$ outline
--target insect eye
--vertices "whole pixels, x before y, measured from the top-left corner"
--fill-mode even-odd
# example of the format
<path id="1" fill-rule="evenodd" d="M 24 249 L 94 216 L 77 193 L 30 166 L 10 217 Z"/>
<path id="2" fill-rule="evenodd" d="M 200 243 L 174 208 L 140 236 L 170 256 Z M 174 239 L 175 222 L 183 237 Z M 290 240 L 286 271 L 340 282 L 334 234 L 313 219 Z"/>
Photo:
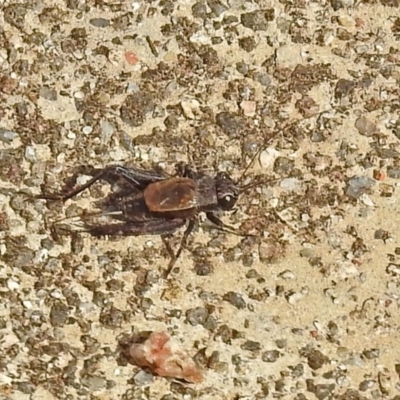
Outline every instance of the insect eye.
<path id="1" fill-rule="evenodd" d="M 228 210 L 232 209 L 235 204 L 238 198 L 232 195 L 225 195 L 219 199 L 219 203 L 220 207 L 224 210 Z"/>

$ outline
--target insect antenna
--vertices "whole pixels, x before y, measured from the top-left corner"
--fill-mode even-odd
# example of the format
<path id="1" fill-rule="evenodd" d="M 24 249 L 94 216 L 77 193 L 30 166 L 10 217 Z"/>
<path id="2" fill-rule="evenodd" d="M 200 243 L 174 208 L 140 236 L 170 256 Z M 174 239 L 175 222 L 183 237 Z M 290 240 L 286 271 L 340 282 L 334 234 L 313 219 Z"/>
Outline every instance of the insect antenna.
<path id="1" fill-rule="evenodd" d="M 246 190 L 259 185 L 276 182 L 283 178 L 262 180 L 256 182 L 252 182 L 246 185 L 240 185 L 246 177 L 247 173 L 256 160 L 260 155 L 262 151 L 264 151 L 266 147 L 270 142 L 288 129 L 297 124 L 306 120 L 316 117 L 320 117 L 324 114 L 333 110 L 331 109 L 327 110 L 324 110 L 320 112 L 309 115 L 304 118 L 295 120 L 286 124 L 282 127 L 274 134 L 268 137 L 260 147 L 251 158 L 251 159 L 241 175 L 237 182 L 238 187 L 242 190 Z"/>

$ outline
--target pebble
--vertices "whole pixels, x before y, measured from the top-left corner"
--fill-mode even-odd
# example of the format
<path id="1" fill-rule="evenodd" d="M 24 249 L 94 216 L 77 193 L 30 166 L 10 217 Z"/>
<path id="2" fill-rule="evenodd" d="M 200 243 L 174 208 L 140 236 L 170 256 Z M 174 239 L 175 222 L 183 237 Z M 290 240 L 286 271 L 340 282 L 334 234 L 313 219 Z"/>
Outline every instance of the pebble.
<path id="1" fill-rule="evenodd" d="M 22 303 L 25 308 L 27 309 L 31 309 L 33 308 L 33 304 L 32 302 L 28 300 L 24 300 Z"/>
<path id="2" fill-rule="evenodd" d="M 25 150 L 25 157 L 28 161 L 32 162 L 36 162 L 37 160 L 36 156 L 36 152 L 34 148 L 31 146 L 27 146 Z"/>
<path id="3" fill-rule="evenodd" d="M 375 207 L 375 203 L 373 201 L 370 196 L 369 196 L 365 193 L 363 193 L 359 198 L 360 201 L 365 205 L 369 207 Z"/>
<path id="4" fill-rule="evenodd" d="M 19 134 L 13 131 L 11 131 L 4 129 L 0 129 L 0 141 L 5 142 L 3 143 L 8 143 L 16 139 L 17 138 L 19 138 Z"/>
<path id="5" fill-rule="evenodd" d="M 303 298 L 305 296 L 300 292 L 289 292 L 285 297 L 289 304 L 293 305 L 295 304 Z"/>
<path id="6" fill-rule="evenodd" d="M 343 15 L 338 17 L 338 21 L 341 26 L 348 28 L 353 27 L 355 26 L 355 22 L 354 20 L 351 16 L 347 15 Z"/>
<path id="7" fill-rule="evenodd" d="M 377 132 L 377 128 L 375 124 L 371 121 L 366 118 L 367 117 L 362 116 L 356 120 L 355 125 L 356 128 L 360 134 L 369 137 L 373 135 L 373 134 Z"/>
<path id="8" fill-rule="evenodd" d="M 100 376 L 86 376 L 82 378 L 82 384 L 87 387 L 90 391 L 90 392 L 94 392 L 99 391 L 105 388 L 107 384 L 107 380 L 104 378 Z"/>
<path id="9" fill-rule="evenodd" d="M 93 127 L 89 126 L 86 126 L 82 128 L 82 133 L 86 135 L 88 135 L 93 132 Z"/>
<path id="10" fill-rule="evenodd" d="M 20 286 L 20 284 L 14 280 L 10 279 L 8 280 L 7 281 L 7 286 L 9 290 L 18 290 Z"/>
<path id="11" fill-rule="evenodd" d="M 76 139 L 76 134 L 72 131 L 68 131 L 67 136 L 66 134 L 67 139 L 74 140 Z"/>
<path id="12" fill-rule="evenodd" d="M 39 96 L 47 100 L 52 101 L 56 101 L 58 96 L 57 95 L 57 90 L 44 87 L 39 90 Z"/>
<path id="13" fill-rule="evenodd" d="M 267 169 L 271 168 L 274 164 L 275 160 L 279 157 L 281 153 L 277 150 L 274 148 L 270 147 L 261 152 L 259 157 L 259 161 L 262 167 L 262 168 Z"/>
<path id="14" fill-rule="evenodd" d="M 85 95 L 86 94 L 82 91 L 76 91 L 75 93 L 74 91 L 74 95 L 73 93 L 75 99 L 81 100 L 84 99 Z"/>
<path id="15" fill-rule="evenodd" d="M 209 35 L 203 32 L 199 31 L 189 37 L 190 42 L 193 43 L 204 45 L 211 44 L 211 39 Z"/>
<path id="16" fill-rule="evenodd" d="M 387 175 L 389 178 L 396 179 L 400 179 L 400 168 L 396 167 L 388 166 L 387 171 Z"/>
<path id="17" fill-rule="evenodd" d="M 295 279 L 296 276 L 295 275 L 292 271 L 288 270 L 286 270 L 282 272 L 278 275 L 278 277 L 286 280 L 290 280 Z"/>
<path id="18" fill-rule="evenodd" d="M 244 115 L 247 116 L 251 117 L 255 115 L 256 113 L 256 102 L 254 101 L 243 101 L 240 103 L 240 107 L 242 110 Z"/>
<path id="19" fill-rule="evenodd" d="M 111 137 L 115 130 L 115 128 L 114 124 L 107 120 L 102 120 L 100 123 L 101 130 L 102 134 L 101 135 L 101 139 L 103 143 L 108 143 Z"/>
<path id="20" fill-rule="evenodd" d="M 185 115 L 188 119 L 196 119 L 196 115 L 197 116 L 201 113 L 200 110 L 200 103 L 195 99 L 188 99 L 190 100 L 185 100 L 181 101 L 181 106 L 183 111 Z"/>
<path id="21" fill-rule="evenodd" d="M 193 326 L 200 325 L 204 325 L 209 315 L 209 314 L 208 310 L 204 307 L 195 307 L 197 308 L 189 309 L 186 313 L 186 320 Z"/>
<path id="22" fill-rule="evenodd" d="M 250 29 L 254 31 L 266 31 L 268 27 L 268 21 L 265 15 L 265 12 L 260 10 L 259 10 L 247 13 L 242 13 L 241 16 L 241 22 L 243 26 Z"/>
<path id="23" fill-rule="evenodd" d="M 280 352 L 277 350 L 271 350 L 264 352 L 261 357 L 262 361 L 264 362 L 273 363 L 277 361 L 280 356 Z"/>
<path id="24" fill-rule="evenodd" d="M 89 23 L 95 27 L 100 28 L 104 28 L 109 26 L 110 24 L 110 20 L 103 18 L 93 18 L 89 20 Z"/>
<path id="25" fill-rule="evenodd" d="M 76 184 L 79 186 L 86 184 L 91 178 L 92 180 L 92 177 L 88 175 L 81 175 L 76 178 Z"/>
<path id="26" fill-rule="evenodd" d="M 141 370 L 134 376 L 134 380 L 135 384 L 139 386 L 143 386 L 151 384 L 154 380 L 155 379 L 153 374 L 145 372 L 146 371 Z"/>
<path id="27" fill-rule="evenodd" d="M 349 180 L 349 183 L 346 191 L 346 195 L 350 197 L 352 197 L 356 199 L 360 198 L 360 196 L 364 194 L 366 190 L 372 187 L 376 184 L 375 180 L 366 176 L 355 176 Z"/>
<path id="28" fill-rule="evenodd" d="M 280 187 L 285 190 L 288 191 L 299 191 L 301 188 L 301 181 L 297 178 L 285 178 L 287 179 L 283 179 L 280 183 Z"/>
<path id="29" fill-rule="evenodd" d="M 226 293 L 223 297 L 224 300 L 230 303 L 234 306 L 239 309 L 243 309 L 246 307 L 246 303 L 241 295 L 237 293 L 231 291 L 231 292 Z"/>
<path id="30" fill-rule="evenodd" d="M 253 75 L 253 79 L 261 84 L 262 86 L 267 87 L 271 85 L 271 79 L 267 74 L 260 72 L 258 72 Z"/>

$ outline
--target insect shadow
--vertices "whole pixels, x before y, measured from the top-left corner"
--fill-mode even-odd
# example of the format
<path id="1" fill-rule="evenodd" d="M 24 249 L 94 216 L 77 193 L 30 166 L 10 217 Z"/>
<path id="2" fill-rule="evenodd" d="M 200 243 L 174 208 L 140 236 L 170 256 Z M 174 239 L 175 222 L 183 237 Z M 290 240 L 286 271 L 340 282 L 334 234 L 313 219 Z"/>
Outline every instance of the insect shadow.
<path id="1" fill-rule="evenodd" d="M 218 229 L 241 236 L 255 236 L 250 234 L 240 232 L 222 222 L 218 216 L 221 212 L 232 211 L 239 198 L 239 193 L 258 185 L 272 182 L 257 180 L 245 186 L 240 186 L 226 172 L 218 172 L 215 176 L 193 169 L 189 165 L 181 163 L 176 165 L 176 174 L 171 176 L 162 171 L 138 169 L 139 168 L 114 165 L 91 171 L 92 178 L 86 183 L 71 189 L 72 179 L 69 179 L 69 187 L 58 193 L 44 193 L 36 197 L 41 199 L 67 201 L 90 187 L 98 181 L 103 180 L 118 187 L 118 191 L 113 191 L 107 196 L 96 204 L 102 209 L 99 213 L 84 213 L 79 217 L 82 224 L 81 231 L 89 233 L 94 236 L 127 236 L 160 235 L 165 243 L 171 259 L 165 272 L 164 277 L 168 276 L 185 246 L 188 238 L 198 223 L 198 214 L 204 212 L 208 220 L 212 222 Z M 180 245 L 175 254 L 166 239 L 176 231 L 187 224 L 187 226 L 182 237 Z M 266 143 L 256 152 L 240 178 L 239 183 L 264 147 Z M 108 217 L 105 223 L 90 223 L 92 216 Z M 292 125 L 299 121 L 294 121 L 286 126 Z"/>

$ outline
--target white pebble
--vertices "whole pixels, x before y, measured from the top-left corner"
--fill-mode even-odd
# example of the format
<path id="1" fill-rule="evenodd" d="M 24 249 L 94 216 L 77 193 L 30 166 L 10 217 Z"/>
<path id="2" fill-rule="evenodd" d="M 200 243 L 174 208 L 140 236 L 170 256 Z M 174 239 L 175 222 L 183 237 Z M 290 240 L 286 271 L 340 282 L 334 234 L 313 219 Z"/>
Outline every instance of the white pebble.
<path id="1" fill-rule="evenodd" d="M 83 126 L 82 132 L 86 135 L 90 134 L 91 132 L 92 134 L 93 128 L 90 126 L 85 126 L 84 128 Z"/>
<path id="2" fill-rule="evenodd" d="M 84 99 L 85 95 L 83 91 L 76 91 L 78 92 L 74 92 L 74 94 L 73 94 L 75 98 L 80 100 Z"/>
<path id="3" fill-rule="evenodd" d="M 365 193 L 359 197 L 359 198 L 361 202 L 365 205 L 369 207 L 375 207 L 375 205 L 370 196 Z"/>
<path id="4" fill-rule="evenodd" d="M 25 150 L 25 157 L 28 161 L 35 162 L 36 160 L 36 154 L 35 149 L 31 146 L 27 146 Z"/>
<path id="5" fill-rule="evenodd" d="M 290 294 L 287 296 L 287 300 L 289 304 L 293 305 L 295 304 L 305 296 L 303 294 L 299 292 L 295 292 L 295 293 Z"/>
<path id="6" fill-rule="evenodd" d="M 244 115 L 247 116 L 251 117 L 255 115 L 256 113 L 256 102 L 254 101 L 242 101 L 240 104 L 240 106 L 242 110 Z"/>
<path id="7" fill-rule="evenodd" d="M 86 184 L 91 178 L 92 180 L 92 176 L 86 175 L 80 175 L 76 180 L 77 187 L 78 186 L 80 186 Z"/>
<path id="8" fill-rule="evenodd" d="M 33 306 L 32 302 L 28 300 L 24 300 L 22 303 L 25 308 L 28 309 L 32 309 L 33 307 Z"/>
<path id="9" fill-rule="evenodd" d="M 181 106 L 186 117 L 190 119 L 195 119 L 197 114 L 198 116 L 200 113 L 200 103 L 195 99 L 191 99 L 187 100 L 183 100 L 181 103 Z"/>
<path id="10" fill-rule="evenodd" d="M 7 286 L 9 289 L 10 290 L 15 290 L 19 289 L 20 285 L 19 283 L 11 279 L 10 278 L 7 282 Z"/>
<path id="11" fill-rule="evenodd" d="M 71 140 L 75 140 L 76 138 L 76 134 L 74 132 L 70 131 L 68 131 L 67 136 L 67 138 Z"/>
<path id="12" fill-rule="evenodd" d="M 280 154 L 281 153 L 274 148 L 268 148 L 261 152 L 259 157 L 259 161 L 262 167 L 263 168 L 267 169 L 273 166 L 274 163 L 276 159 Z"/>

